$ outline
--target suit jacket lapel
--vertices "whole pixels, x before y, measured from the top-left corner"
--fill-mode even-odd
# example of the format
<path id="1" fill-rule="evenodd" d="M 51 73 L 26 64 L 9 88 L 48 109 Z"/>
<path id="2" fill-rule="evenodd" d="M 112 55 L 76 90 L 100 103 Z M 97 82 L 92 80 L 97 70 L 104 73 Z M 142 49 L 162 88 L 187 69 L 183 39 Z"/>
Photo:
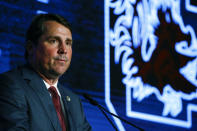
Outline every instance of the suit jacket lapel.
<path id="1" fill-rule="evenodd" d="M 58 89 L 61 95 L 64 106 L 66 117 L 66 123 L 69 130 L 70 131 L 75 131 L 76 126 L 73 119 L 71 115 L 72 114 L 71 111 L 70 107 L 72 107 L 70 105 L 72 101 L 70 98 L 70 95 L 63 89 L 64 87 L 59 84 L 58 85 Z"/>
<path id="2" fill-rule="evenodd" d="M 23 70 L 23 78 L 27 80 L 29 80 L 29 85 L 35 92 L 37 94 L 42 105 L 42 106 L 46 112 L 47 115 L 51 122 L 53 126 L 56 131 L 60 131 L 61 129 L 60 122 L 59 124 L 59 119 L 58 119 L 56 111 L 52 102 L 52 100 L 48 91 L 44 84 L 43 80 L 40 77 L 34 70 L 29 67 L 28 67 L 24 69 Z"/>

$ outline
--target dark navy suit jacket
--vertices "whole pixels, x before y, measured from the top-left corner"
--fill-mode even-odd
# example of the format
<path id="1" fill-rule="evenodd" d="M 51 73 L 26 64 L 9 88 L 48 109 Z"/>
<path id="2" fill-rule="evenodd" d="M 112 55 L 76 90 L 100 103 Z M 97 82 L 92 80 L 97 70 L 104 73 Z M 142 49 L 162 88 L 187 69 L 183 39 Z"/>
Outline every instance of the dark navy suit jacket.
<path id="1" fill-rule="evenodd" d="M 61 131 L 61 128 L 57 114 L 48 91 L 39 75 L 28 66 L 24 66 L 0 75 L 0 131 L 57 131 Z M 91 130 L 91 128 L 85 117 L 81 103 L 80 98 L 69 90 L 59 84 L 58 83 L 58 88 L 60 92 L 64 106 L 66 117 L 66 123 L 67 131 L 87 131 Z M 70 97 L 70 99 L 67 98 Z"/>

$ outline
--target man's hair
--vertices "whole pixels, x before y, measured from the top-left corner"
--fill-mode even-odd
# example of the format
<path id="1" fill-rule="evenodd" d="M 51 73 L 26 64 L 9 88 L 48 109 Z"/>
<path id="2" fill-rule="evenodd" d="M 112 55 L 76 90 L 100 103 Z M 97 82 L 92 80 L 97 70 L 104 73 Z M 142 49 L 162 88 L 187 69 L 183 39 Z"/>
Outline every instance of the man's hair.
<path id="1" fill-rule="evenodd" d="M 26 46 L 28 42 L 32 42 L 31 43 L 36 45 L 38 42 L 38 40 L 42 34 L 43 34 L 45 30 L 45 25 L 43 24 L 47 21 L 55 21 L 60 24 L 61 24 L 67 28 L 72 32 L 69 22 L 63 17 L 59 15 L 55 14 L 40 14 L 36 16 L 35 16 L 32 21 L 28 29 L 27 28 L 26 37 Z M 27 60 L 28 55 L 27 48 L 25 51 L 25 57 Z"/>

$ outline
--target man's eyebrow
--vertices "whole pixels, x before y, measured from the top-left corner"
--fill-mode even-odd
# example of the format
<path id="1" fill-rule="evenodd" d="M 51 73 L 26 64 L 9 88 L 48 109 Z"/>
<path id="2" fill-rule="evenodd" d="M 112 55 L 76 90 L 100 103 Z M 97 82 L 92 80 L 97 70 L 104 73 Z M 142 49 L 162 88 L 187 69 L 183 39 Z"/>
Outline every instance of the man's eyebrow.
<path id="1" fill-rule="evenodd" d="M 73 40 L 69 38 L 68 38 L 64 41 L 71 41 L 72 43 Z"/>
<path id="2" fill-rule="evenodd" d="M 50 35 L 51 36 L 47 36 L 47 39 L 53 38 L 58 39 L 60 38 L 58 36 L 54 36 Z"/>
<path id="3" fill-rule="evenodd" d="M 48 39 L 52 38 L 59 39 L 60 41 L 61 37 L 57 36 L 53 36 L 51 35 L 46 38 Z M 72 42 L 73 41 L 72 38 L 66 38 L 65 42 L 66 41 L 71 41 Z"/>

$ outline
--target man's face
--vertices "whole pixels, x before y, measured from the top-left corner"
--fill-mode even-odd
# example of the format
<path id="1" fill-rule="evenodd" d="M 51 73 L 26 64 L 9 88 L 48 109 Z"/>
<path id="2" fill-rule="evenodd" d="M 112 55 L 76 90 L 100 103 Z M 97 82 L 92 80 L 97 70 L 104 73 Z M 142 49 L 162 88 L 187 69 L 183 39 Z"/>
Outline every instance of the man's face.
<path id="1" fill-rule="evenodd" d="M 68 68 L 70 64 L 72 55 L 72 35 L 69 29 L 62 25 L 54 21 L 48 21 L 44 23 L 45 25 L 45 30 L 38 40 L 38 44 L 37 45 L 33 47 L 33 53 L 32 51 L 33 60 L 31 60 L 34 67 L 39 74 L 43 75 L 49 79 L 57 78 L 63 74 Z"/>

